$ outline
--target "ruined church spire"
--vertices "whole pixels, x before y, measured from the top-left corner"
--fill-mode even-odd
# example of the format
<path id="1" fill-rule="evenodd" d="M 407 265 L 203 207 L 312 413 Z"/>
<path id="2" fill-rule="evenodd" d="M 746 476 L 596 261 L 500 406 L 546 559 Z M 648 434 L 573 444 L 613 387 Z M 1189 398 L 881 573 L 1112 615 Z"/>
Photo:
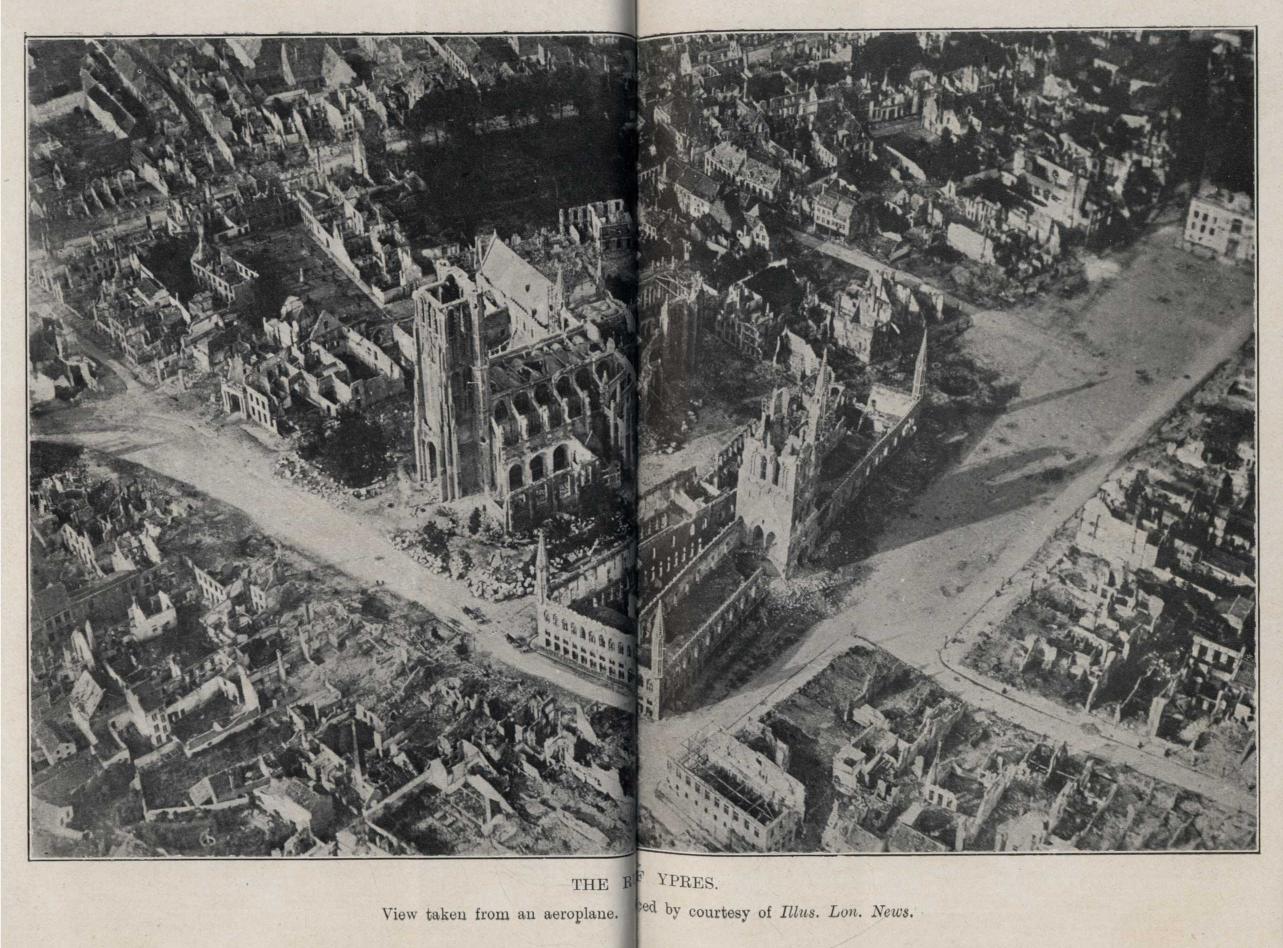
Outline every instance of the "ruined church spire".
<path id="1" fill-rule="evenodd" d="M 535 565 L 535 590 L 538 601 L 542 603 L 546 598 L 549 579 L 549 568 L 545 534 L 544 530 L 539 529 Z"/>
<path id="2" fill-rule="evenodd" d="M 912 391 L 912 397 L 915 401 L 923 397 L 925 390 L 925 375 L 927 355 L 927 331 L 924 327 L 916 363 Z"/>

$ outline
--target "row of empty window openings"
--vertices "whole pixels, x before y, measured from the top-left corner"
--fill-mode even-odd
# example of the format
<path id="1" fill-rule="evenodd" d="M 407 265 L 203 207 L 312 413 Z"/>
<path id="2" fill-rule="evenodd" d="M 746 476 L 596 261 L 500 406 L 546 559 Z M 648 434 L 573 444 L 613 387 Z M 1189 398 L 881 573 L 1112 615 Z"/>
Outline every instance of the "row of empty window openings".
<path id="1" fill-rule="evenodd" d="M 533 484 L 544 479 L 547 474 L 547 469 L 544 455 L 536 455 L 529 460 L 529 482 Z M 511 466 L 508 473 L 509 489 L 518 489 L 526 485 L 526 471 L 522 464 L 518 463 Z M 568 450 L 566 445 L 558 445 L 552 453 L 551 469 L 554 473 L 568 468 Z"/>

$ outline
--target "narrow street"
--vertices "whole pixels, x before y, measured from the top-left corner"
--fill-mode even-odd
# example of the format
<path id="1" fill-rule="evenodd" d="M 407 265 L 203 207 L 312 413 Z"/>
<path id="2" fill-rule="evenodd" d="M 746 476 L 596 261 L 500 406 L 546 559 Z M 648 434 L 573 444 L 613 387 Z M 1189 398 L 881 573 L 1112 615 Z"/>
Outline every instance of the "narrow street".
<path id="1" fill-rule="evenodd" d="M 734 728 L 785 700 L 859 639 L 875 644 L 933 677 L 941 687 L 1028 729 L 1200 793 L 1233 808 L 1255 810 L 1255 796 L 1137 747 L 1084 731 L 1076 715 L 1033 696 L 995 692 L 976 677 L 968 679 L 946 667 L 940 653 L 950 639 L 1004 615 L 1012 599 L 996 595 L 1182 397 L 1243 345 L 1254 329 L 1252 274 L 1193 258 L 1174 246 L 1178 230 L 1170 223 L 1152 230 L 1120 257 L 1119 275 L 1093 292 L 1069 303 L 1051 298 L 1011 312 L 977 312 L 962 344 L 977 361 L 1021 382 L 1021 392 L 955 467 L 936 480 L 880 539 L 877 552 L 864 563 L 864 577 L 838 613 L 822 621 L 736 693 L 713 705 L 642 727 L 641 800 L 650 806 L 666 753 L 699 732 L 716 727 Z M 950 652 L 949 665 L 959 665 L 958 652 Z"/>
<path id="2" fill-rule="evenodd" d="M 788 233 L 804 246 L 818 251 L 841 261 L 869 271 L 882 270 L 893 274 L 898 281 L 911 286 L 916 286 L 924 282 L 922 278 L 906 270 L 898 269 L 850 244 L 791 227 Z M 948 303 L 964 313 L 972 313 L 975 309 L 974 305 L 946 292 L 945 297 Z"/>

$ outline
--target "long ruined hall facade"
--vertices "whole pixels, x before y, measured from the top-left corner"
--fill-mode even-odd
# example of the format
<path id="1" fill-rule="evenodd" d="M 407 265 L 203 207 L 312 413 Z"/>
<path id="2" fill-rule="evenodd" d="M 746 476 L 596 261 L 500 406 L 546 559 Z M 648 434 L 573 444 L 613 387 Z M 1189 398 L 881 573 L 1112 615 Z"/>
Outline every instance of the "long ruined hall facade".
<path id="1" fill-rule="evenodd" d="M 913 436 L 924 401 L 928 342 L 924 331 L 909 391 L 875 382 L 863 402 L 852 398 L 823 358 L 816 374 L 799 387 L 779 386 L 763 400 L 761 415 L 702 474 L 692 471 L 655 489 L 641 499 L 642 526 L 637 556 L 639 579 L 638 644 L 638 708 L 653 720 L 682 707 L 698 690 L 709 670 L 728 656 L 751 648 L 759 629 L 752 616 L 775 576 L 795 575 L 841 512 L 848 507 L 879 468 Z M 736 468 L 732 475 L 721 473 L 723 465 Z"/>
<path id="2" fill-rule="evenodd" d="M 447 502 L 474 496 L 485 499 L 490 516 L 509 530 L 525 530 L 554 512 L 576 509 L 581 492 L 594 482 L 616 487 L 626 482 L 636 467 L 635 369 L 608 326 L 624 305 L 607 296 L 581 308 L 566 305 L 560 272 L 552 281 L 496 237 L 479 238 L 474 252 L 478 263 L 473 277 L 457 266 L 439 266 L 436 279 L 416 289 L 414 327 L 416 354 L 414 445 L 418 478 Z"/>

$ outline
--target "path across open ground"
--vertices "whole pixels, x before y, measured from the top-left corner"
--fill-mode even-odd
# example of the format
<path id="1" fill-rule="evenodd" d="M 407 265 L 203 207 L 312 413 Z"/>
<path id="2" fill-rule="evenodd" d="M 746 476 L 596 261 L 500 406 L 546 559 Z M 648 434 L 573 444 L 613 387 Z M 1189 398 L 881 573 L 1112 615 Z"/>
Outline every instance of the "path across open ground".
<path id="1" fill-rule="evenodd" d="M 863 638 L 932 675 L 942 687 L 1015 723 L 1244 810 L 1256 808 L 1252 795 L 1132 746 L 1086 733 L 1067 716 L 1020 695 L 1005 696 L 945 666 L 940 650 L 982 610 L 1000 610 L 998 592 L 1180 398 L 1246 341 L 1253 329 L 1252 275 L 1191 257 L 1174 246 L 1179 232 L 1171 222 L 1154 229 L 1118 259 L 1118 272 L 1088 297 L 1068 302 L 1050 299 L 1011 312 L 978 311 L 963 342 L 979 362 L 1021 382 L 1022 391 L 962 461 L 933 484 L 906 515 L 888 527 L 861 580 L 839 613 L 813 626 L 803 639 L 734 694 L 713 705 L 643 728 L 641 801 L 652 804 L 665 751 L 707 726 L 732 727 L 771 708 L 821 671 L 833 656 Z M 591 699 L 625 707 L 627 697 L 585 680 L 540 655 L 516 650 L 502 632 L 530 626 L 529 602 L 482 605 L 492 623 L 478 627 L 461 610 L 476 601 L 463 584 L 429 572 L 393 546 L 383 529 L 273 476 L 274 454 L 236 425 L 208 425 L 177 409 L 165 394 L 132 380 L 124 394 L 37 419 L 32 434 L 91 447 L 139 463 L 240 509 L 269 534 L 371 585 L 377 583 L 474 632 L 479 646 L 501 661 Z"/>
<path id="2" fill-rule="evenodd" d="M 393 545 L 381 521 L 363 517 L 273 475 L 277 454 L 234 422 L 213 425 L 177 408 L 169 395 L 134 378 L 127 368 L 89 343 L 86 347 L 127 381 L 127 390 L 122 394 L 34 418 L 31 436 L 83 446 L 137 463 L 241 510 L 267 534 L 324 563 L 330 564 L 370 587 L 382 582 L 382 589 L 423 605 L 436 615 L 474 633 L 477 648 L 518 670 L 541 677 L 581 697 L 619 707 L 631 707 L 631 698 L 607 686 L 588 681 L 541 654 L 516 648 L 504 635 L 510 631 L 526 633 L 533 627 L 533 604 L 527 599 L 496 603 L 479 601 L 464 584 L 431 572 Z M 480 608 L 489 621 L 481 625 L 462 612 L 465 605 Z"/>
<path id="3" fill-rule="evenodd" d="M 1177 248 L 1178 225 L 1168 220 L 1117 257 L 1118 272 L 1086 296 L 1069 302 L 1050 298 L 1013 311 L 978 311 L 962 341 L 977 361 L 1021 382 L 1021 392 L 962 460 L 925 490 L 908 513 L 887 528 L 861 579 L 837 614 L 820 622 L 739 691 L 714 704 L 642 728 L 641 800 L 662 822 L 664 810 L 654 798 L 667 750 L 711 727 L 735 728 L 786 699 L 858 640 L 870 641 L 934 678 L 942 688 L 1030 730 L 1202 794 L 1230 807 L 1256 812 L 1254 795 L 1135 746 L 1085 732 L 1073 714 L 1020 694 L 1004 695 L 945 666 L 939 653 L 951 637 L 980 625 L 1011 604 L 996 594 L 1091 495 L 1119 463 L 1186 394 L 1249 339 L 1254 327 L 1254 289 L 1251 274 L 1189 256 Z"/>

